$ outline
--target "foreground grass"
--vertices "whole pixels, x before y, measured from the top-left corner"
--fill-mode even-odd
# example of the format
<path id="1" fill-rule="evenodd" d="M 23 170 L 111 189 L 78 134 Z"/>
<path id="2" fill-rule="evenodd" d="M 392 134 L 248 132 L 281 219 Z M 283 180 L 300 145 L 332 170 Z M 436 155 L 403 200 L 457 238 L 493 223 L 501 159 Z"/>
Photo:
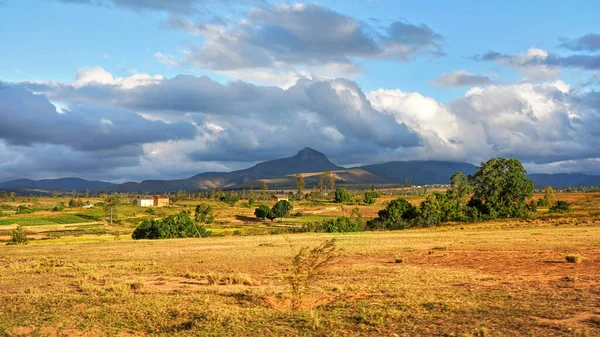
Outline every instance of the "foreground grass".
<path id="1" fill-rule="evenodd" d="M 600 225 L 593 223 L 537 226 L 506 222 L 392 232 L 358 233 L 339 235 L 311 234 L 147 241 L 111 241 L 95 242 L 43 241 L 23 247 L 0 246 L 0 334 L 75 335 L 147 334 L 152 335 L 318 335 L 497 336 L 600 336 Z M 343 253 L 329 269 L 314 291 L 305 297 L 302 311 L 289 310 L 289 289 L 281 279 L 282 265 L 300 246 L 314 245 L 335 236 Z M 564 257 L 569 254 L 578 254 L 584 257 L 581 263 L 567 264 Z M 407 263 L 395 263 L 400 257 Z"/>

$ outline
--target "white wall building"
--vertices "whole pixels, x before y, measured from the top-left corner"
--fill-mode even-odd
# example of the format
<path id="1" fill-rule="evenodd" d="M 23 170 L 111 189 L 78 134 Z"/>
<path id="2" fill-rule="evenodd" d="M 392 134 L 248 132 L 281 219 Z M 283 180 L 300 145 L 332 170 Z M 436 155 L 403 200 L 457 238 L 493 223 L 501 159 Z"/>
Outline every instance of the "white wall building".
<path id="1" fill-rule="evenodd" d="M 151 197 L 146 197 L 144 198 L 138 198 L 137 201 L 137 205 L 141 207 L 153 207 L 154 205 L 154 199 Z"/>

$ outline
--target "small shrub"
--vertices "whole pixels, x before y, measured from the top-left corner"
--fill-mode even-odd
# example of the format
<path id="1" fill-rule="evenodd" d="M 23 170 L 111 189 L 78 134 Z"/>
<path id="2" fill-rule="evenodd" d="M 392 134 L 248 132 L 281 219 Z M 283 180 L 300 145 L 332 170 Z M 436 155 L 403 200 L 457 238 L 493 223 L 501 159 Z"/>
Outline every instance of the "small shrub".
<path id="1" fill-rule="evenodd" d="M 395 259 L 395 263 L 400 264 L 404 263 L 408 263 L 408 258 L 404 257 L 400 257 Z"/>
<path id="2" fill-rule="evenodd" d="M 548 210 L 551 212 L 557 212 L 559 213 L 570 212 L 572 209 L 569 203 L 568 202 L 559 200 Z"/>
<path id="3" fill-rule="evenodd" d="M 11 232 L 11 238 L 8 242 L 7 245 L 24 245 L 28 243 L 27 233 L 26 233 L 21 225 L 20 224 L 17 228 L 12 231 Z"/>
<path id="4" fill-rule="evenodd" d="M 201 204 L 196 206 L 195 211 L 195 219 L 198 223 L 205 224 L 210 224 L 214 222 L 214 212 L 211 206 L 207 204 Z"/>
<path id="5" fill-rule="evenodd" d="M 17 207 L 16 214 L 31 214 L 35 212 L 35 210 L 27 207 L 28 206 L 22 205 L 21 205 Z"/>
<path id="6" fill-rule="evenodd" d="M 355 222 L 350 218 L 346 217 L 339 217 L 336 219 L 329 220 L 324 223 L 325 231 L 331 233 L 355 232 L 361 231 L 360 230 L 359 224 Z"/>
<path id="7" fill-rule="evenodd" d="M 54 207 L 52 210 L 56 212 L 59 212 L 64 210 L 66 206 L 65 205 L 63 202 L 58 202 Z"/>
<path id="8" fill-rule="evenodd" d="M 577 254 L 569 254 L 568 256 L 567 254 L 565 258 L 567 263 L 581 263 L 583 258 L 582 257 L 581 255 Z"/>
<path id="9" fill-rule="evenodd" d="M 303 298 L 314 286 L 316 281 L 324 275 L 325 268 L 339 255 L 339 251 L 336 246 L 335 239 L 325 241 L 318 246 L 313 248 L 305 247 L 301 248 L 290 260 L 283 275 L 283 280 L 289 285 L 291 294 L 291 309 L 295 311 L 299 310 L 302 304 Z"/>

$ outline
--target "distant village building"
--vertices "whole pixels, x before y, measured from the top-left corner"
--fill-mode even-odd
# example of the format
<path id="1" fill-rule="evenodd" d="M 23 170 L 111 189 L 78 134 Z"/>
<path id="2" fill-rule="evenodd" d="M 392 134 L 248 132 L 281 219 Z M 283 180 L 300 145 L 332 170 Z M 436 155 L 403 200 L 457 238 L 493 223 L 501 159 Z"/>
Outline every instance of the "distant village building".
<path id="1" fill-rule="evenodd" d="M 277 195 L 273 194 L 270 199 L 270 200 L 274 202 L 283 201 L 281 200 L 289 201 L 289 198 L 287 196 L 283 195 Z"/>
<path id="2" fill-rule="evenodd" d="M 160 207 L 169 206 L 169 204 L 170 200 L 168 196 L 141 196 L 136 199 L 136 202 L 137 206 L 142 207 Z"/>
<path id="3" fill-rule="evenodd" d="M 154 207 L 160 207 L 169 206 L 169 200 L 170 200 L 168 196 L 154 196 L 153 199 L 153 203 Z"/>
<path id="4" fill-rule="evenodd" d="M 154 198 L 150 197 L 138 197 L 137 200 L 137 206 L 142 207 L 153 207 L 154 205 Z"/>

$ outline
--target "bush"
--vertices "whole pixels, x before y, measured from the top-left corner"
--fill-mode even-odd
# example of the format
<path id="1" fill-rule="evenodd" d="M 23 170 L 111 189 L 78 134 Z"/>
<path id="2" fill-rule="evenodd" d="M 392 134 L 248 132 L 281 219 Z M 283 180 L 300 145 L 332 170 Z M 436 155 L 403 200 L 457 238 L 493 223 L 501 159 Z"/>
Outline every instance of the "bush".
<path id="1" fill-rule="evenodd" d="M 213 210 L 211 206 L 207 204 L 201 204 L 196 206 L 195 211 L 195 220 L 199 223 L 210 224 L 214 222 L 214 214 Z"/>
<path id="2" fill-rule="evenodd" d="M 327 220 L 323 225 L 325 232 L 332 233 L 355 232 L 361 231 L 359 224 L 355 222 L 351 219 L 347 217 L 339 217 L 336 219 Z"/>
<path id="3" fill-rule="evenodd" d="M 28 243 L 27 235 L 22 226 L 20 224 L 17 228 L 12 231 L 11 232 L 11 238 L 7 243 L 7 245 L 24 245 Z"/>
<path id="4" fill-rule="evenodd" d="M 82 207 L 83 205 L 83 203 L 80 198 L 76 200 L 72 198 L 69 202 L 69 208 L 73 208 Z"/>
<path id="5" fill-rule="evenodd" d="M 531 212 L 537 212 L 538 204 L 533 200 L 532 199 L 528 205 L 528 210 Z M 540 200 L 542 200 L 541 198 Z"/>
<path id="6" fill-rule="evenodd" d="M 375 203 L 377 198 L 381 197 L 380 193 L 374 190 L 372 190 L 365 192 L 364 197 L 364 199 L 365 203 L 371 205 Z"/>
<path id="7" fill-rule="evenodd" d="M 335 192 L 335 202 L 340 203 L 347 203 L 351 201 L 351 198 L 349 192 L 344 188 L 337 188 Z"/>
<path id="8" fill-rule="evenodd" d="M 370 229 L 380 230 L 385 229 L 391 230 L 398 229 L 405 229 L 414 226 L 414 220 L 418 215 L 417 208 L 402 198 L 391 201 L 386 207 L 386 208 L 378 212 L 378 217 L 367 222 L 367 228 Z"/>
<path id="9" fill-rule="evenodd" d="M 264 219 L 271 218 L 271 209 L 266 205 L 260 205 L 259 207 L 255 209 L 254 214 L 255 215 L 257 219 Z"/>
<path id="10" fill-rule="evenodd" d="M 35 210 L 27 207 L 28 206 L 21 205 L 17 207 L 16 214 L 31 214 L 35 212 Z"/>
<path id="11" fill-rule="evenodd" d="M 52 210 L 58 212 L 63 211 L 65 208 L 66 207 L 64 203 L 62 202 L 58 202 L 54 207 Z"/>
<path id="12" fill-rule="evenodd" d="M 185 212 L 181 212 L 181 213 L 170 216 L 162 220 L 145 220 L 135 229 L 131 237 L 136 240 L 141 239 L 156 239 L 177 238 L 200 237 L 208 237 L 212 233 L 203 227 L 196 224 L 189 214 Z"/>
<path id="13" fill-rule="evenodd" d="M 568 256 L 567 254 L 565 258 L 568 263 L 581 263 L 583 258 L 582 257 L 581 255 L 577 254 L 569 254 Z"/>
<path id="14" fill-rule="evenodd" d="M 569 203 L 568 202 L 559 200 L 548 210 L 551 212 L 560 212 L 558 213 L 570 212 L 572 209 Z"/>

